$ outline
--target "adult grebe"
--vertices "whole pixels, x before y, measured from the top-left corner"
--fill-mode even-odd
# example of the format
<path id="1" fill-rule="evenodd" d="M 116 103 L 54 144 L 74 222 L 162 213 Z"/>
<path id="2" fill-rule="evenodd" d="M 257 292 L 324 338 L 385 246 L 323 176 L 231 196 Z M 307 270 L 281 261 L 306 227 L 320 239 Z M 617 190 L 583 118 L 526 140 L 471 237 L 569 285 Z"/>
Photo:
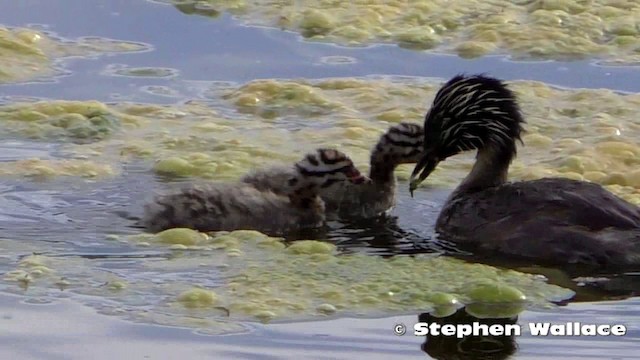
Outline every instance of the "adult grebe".
<path id="1" fill-rule="evenodd" d="M 530 181 L 507 183 L 508 168 L 516 153 L 516 141 L 520 141 L 524 121 L 515 96 L 501 80 L 481 75 L 458 75 L 451 79 L 437 92 L 424 123 L 424 154 L 413 171 L 410 182 L 410 193 L 435 169 L 439 162 L 464 151 L 477 149 L 476 161 L 470 173 L 452 193 L 441 211 L 436 223 L 436 230 L 443 238 L 478 251 L 500 253 L 556 264 L 584 264 L 602 267 L 629 267 L 640 266 L 640 208 L 614 195 L 597 184 L 561 178 L 546 178 Z"/>

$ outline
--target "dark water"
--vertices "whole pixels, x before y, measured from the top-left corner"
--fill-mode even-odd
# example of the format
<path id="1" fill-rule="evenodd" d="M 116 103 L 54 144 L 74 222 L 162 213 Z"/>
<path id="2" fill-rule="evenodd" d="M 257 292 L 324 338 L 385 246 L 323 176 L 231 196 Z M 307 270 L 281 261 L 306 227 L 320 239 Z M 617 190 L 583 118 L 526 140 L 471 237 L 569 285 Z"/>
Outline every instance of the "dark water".
<path id="1" fill-rule="evenodd" d="M 60 63 L 60 76 L 52 80 L 13 85 L 0 85 L 0 97 L 35 97 L 73 100 L 128 101 L 170 103 L 203 97 L 201 81 L 222 81 L 242 82 L 260 78 L 313 78 L 378 75 L 420 76 L 446 78 L 460 72 L 485 72 L 507 79 L 531 79 L 566 87 L 607 88 L 622 91 L 640 92 L 640 69 L 629 67 L 601 67 L 588 62 L 514 62 L 498 56 L 466 61 L 454 56 L 426 54 L 389 45 L 363 48 L 347 48 L 301 41 L 298 35 L 269 29 L 242 26 L 225 14 L 215 19 L 200 16 L 188 16 L 172 7 L 139 0 L 102 1 L 98 0 L 25 0 L 0 2 L 0 24 L 11 26 L 37 25 L 62 37 L 99 36 L 149 44 L 153 48 L 149 52 L 105 56 L 89 59 L 67 59 Z M 288 358 L 294 353 L 316 358 L 390 358 L 425 357 L 420 347 L 424 339 L 411 336 L 395 337 L 390 330 L 397 320 L 409 324 L 417 321 L 417 315 L 373 320 L 340 319 L 324 322 L 257 326 L 254 333 L 214 338 L 193 335 L 187 331 L 152 326 L 134 325 L 89 313 L 70 303 L 42 306 L 18 304 L 15 297 L 1 297 L 0 312 L 12 335 L 1 340 L 0 355 L 23 355 L 27 358 L 71 358 L 67 354 L 86 354 L 78 344 L 93 344 L 92 358 L 107 357 L 97 349 L 124 351 L 119 347 L 112 348 L 104 337 L 111 337 L 124 344 L 133 334 L 132 347 L 141 351 L 131 357 L 162 356 L 166 340 L 171 346 L 172 355 L 198 358 L 217 355 L 232 358 L 257 359 Z M 45 253 L 114 259 L 141 256 L 166 256 L 117 243 L 104 241 L 100 235 L 136 233 L 135 221 L 121 214 L 136 215 L 150 183 L 159 181 L 151 175 L 147 164 L 129 164 L 118 179 L 91 183 L 63 179 L 47 182 L 4 180 L 0 184 L 0 230 L 14 239 L 38 244 Z M 409 198 L 405 183 L 398 188 L 399 205 L 391 219 L 351 224 L 333 223 L 327 237 L 346 251 L 359 251 L 377 255 L 405 254 L 438 251 L 473 260 L 545 274 L 554 283 L 577 291 L 576 301 L 597 301 L 635 296 L 640 290 L 640 274 L 586 274 L 595 277 L 606 275 L 607 281 L 579 282 L 572 279 L 583 274 L 493 259 L 475 259 L 435 239 L 430 229 L 449 190 L 435 189 L 425 190 L 414 199 Z M 524 312 L 518 321 L 586 321 L 600 323 L 626 321 L 631 330 L 625 338 L 537 338 L 529 336 L 508 340 L 519 345 L 518 358 L 553 357 L 632 358 L 639 353 L 638 301 L 632 300 L 573 305 L 550 312 Z M 14 319 L 34 316 L 46 310 L 53 324 L 65 317 L 70 321 L 95 323 L 97 330 L 82 335 L 66 351 L 60 344 L 60 339 L 50 333 L 36 333 L 27 325 L 24 333 Z M 55 143 L 0 140 L 0 161 L 29 157 L 61 157 Z M 109 76 L 104 72 L 116 63 L 132 67 L 158 67 L 175 69 L 178 75 L 164 78 L 144 78 Z M 168 86 L 177 93 L 172 97 L 160 96 L 147 92 L 148 86 Z M 322 61 L 328 56 L 352 57 L 353 63 L 335 65 Z M 70 331 L 59 336 L 80 336 Z M 461 355 L 448 350 L 450 356 Z M 159 341 L 163 346 L 150 346 Z"/>

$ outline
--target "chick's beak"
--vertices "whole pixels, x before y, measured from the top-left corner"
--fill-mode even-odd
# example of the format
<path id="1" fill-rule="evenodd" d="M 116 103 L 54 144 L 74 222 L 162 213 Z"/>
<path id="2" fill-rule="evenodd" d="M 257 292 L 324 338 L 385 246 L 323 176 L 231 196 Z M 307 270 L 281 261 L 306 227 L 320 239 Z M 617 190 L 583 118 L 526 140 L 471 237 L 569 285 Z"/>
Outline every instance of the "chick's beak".
<path id="1" fill-rule="evenodd" d="M 361 174 L 358 170 L 354 169 L 352 169 L 347 175 L 349 181 L 354 184 L 362 184 L 367 183 L 372 181 L 368 178 L 368 177 Z"/>
<path id="2" fill-rule="evenodd" d="M 416 188 L 432 173 L 440 161 L 438 158 L 428 153 L 426 153 L 419 161 L 416 165 L 411 175 L 410 180 L 410 191 L 411 197 L 413 197 L 413 193 Z"/>

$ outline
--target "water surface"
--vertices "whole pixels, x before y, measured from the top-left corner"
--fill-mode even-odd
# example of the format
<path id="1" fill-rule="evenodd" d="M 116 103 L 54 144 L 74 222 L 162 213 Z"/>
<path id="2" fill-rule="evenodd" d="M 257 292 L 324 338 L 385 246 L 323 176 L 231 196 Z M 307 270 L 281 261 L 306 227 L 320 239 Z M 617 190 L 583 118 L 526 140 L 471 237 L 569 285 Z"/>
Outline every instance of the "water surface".
<path id="1" fill-rule="evenodd" d="M 298 35 L 273 29 L 242 26 L 227 14 L 214 19 L 186 15 L 169 6 L 143 1 L 61 1 L 29 0 L 0 4 L 0 23 L 6 26 L 33 26 L 69 39 L 85 36 L 99 36 L 150 44 L 151 52 L 63 60 L 60 77 L 0 86 L 0 94 L 7 102 L 26 97 L 73 100 L 128 101 L 171 104 L 202 97 L 211 82 L 244 82 L 262 78 L 313 78 L 379 75 L 416 76 L 446 78 L 460 72 L 484 72 L 507 79 L 537 80 L 564 87 L 604 88 L 629 92 L 640 92 L 640 69 L 633 67 L 606 67 L 593 65 L 590 61 L 560 62 L 516 62 L 504 57 L 488 57 L 472 60 L 408 50 L 391 45 L 351 48 L 300 41 Z M 394 336 L 391 330 L 396 321 L 410 324 L 417 321 L 417 314 L 379 319 L 337 319 L 326 321 L 269 325 L 245 324 L 247 333 L 213 338 L 194 334 L 189 330 L 125 322 L 119 319 L 96 314 L 94 309 L 77 303 L 92 304 L 91 298 L 53 299 L 23 292 L 24 297 L 1 295 L 0 313 L 10 336 L 3 337 L 2 356 L 26 358 L 81 358 L 119 355 L 133 357 L 193 357 L 220 356 L 251 359 L 290 358 L 292 353 L 315 358 L 349 358 L 369 356 L 376 358 L 424 358 L 420 338 Z M 32 252 L 85 259 L 95 267 L 135 277 L 137 267 L 146 259 L 163 259 L 171 256 L 170 250 L 144 249 L 122 242 L 104 241 L 107 234 L 133 234 L 141 231 L 128 215 L 136 214 L 148 193 L 149 185 L 166 181 L 151 174 L 149 163 L 127 163 L 121 175 L 113 179 L 85 181 L 66 177 L 49 181 L 9 178 L 0 183 L 0 229 L 5 237 L 21 242 L 21 248 L 1 254 L 0 272 L 8 271 L 15 262 Z M 436 240 L 430 230 L 440 207 L 450 189 L 423 189 L 425 196 L 411 200 L 403 182 L 398 190 L 399 205 L 392 220 L 351 224 L 334 224 L 326 237 L 344 250 L 380 255 L 443 251 L 461 257 L 547 275 L 551 282 L 576 290 L 576 300 L 595 303 L 573 304 L 546 312 L 523 312 L 518 322 L 541 321 L 627 322 L 630 330 L 625 338 L 536 338 L 526 335 L 515 340 L 519 346 L 517 358 L 563 357 L 632 359 L 639 352 L 638 298 L 616 301 L 640 292 L 640 274 L 581 274 L 494 259 L 475 259 Z M 26 158 L 65 158 L 56 141 L 32 141 L 2 137 L 0 162 Z M 573 281 L 576 276 L 603 277 L 604 281 Z M 138 69 L 161 68 L 160 72 L 130 71 Z M 51 303 L 34 305 L 38 301 Z"/>

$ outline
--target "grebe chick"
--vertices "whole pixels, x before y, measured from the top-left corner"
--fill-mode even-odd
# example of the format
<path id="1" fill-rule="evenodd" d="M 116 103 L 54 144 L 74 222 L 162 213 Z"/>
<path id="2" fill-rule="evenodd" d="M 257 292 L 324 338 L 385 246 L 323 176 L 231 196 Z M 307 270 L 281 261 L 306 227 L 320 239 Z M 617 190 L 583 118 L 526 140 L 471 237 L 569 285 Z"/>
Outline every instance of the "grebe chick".
<path id="1" fill-rule="evenodd" d="M 450 80 L 437 92 L 424 123 L 424 154 L 412 173 L 410 185 L 411 193 L 435 169 L 439 162 L 464 151 L 477 149 L 476 161 L 470 173 L 452 193 L 439 214 L 435 230 L 446 239 L 480 251 L 506 254 L 552 264 L 582 264 L 599 267 L 624 268 L 640 266 L 640 208 L 614 195 L 597 184 L 561 178 L 546 178 L 530 181 L 507 183 L 508 168 L 516 153 L 516 147 L 525 123 L 515 96 L 500 80 L 482 75 L 457 76 Z"/>
<path id="2" fill-rule="evenodd" d="M 341 152 L 331 149 L 320 149 L 308 154 L 293 166 L 292 174 L 286 180 L 283 194 L 259 190 L 245 183 L 215 183 L 198 185 L 183 189 L 164 195 L 157 196 L 154 201 L 146 205 L 142 223 L 149 231 L 156 232 L 175 227 L 186 227 L 205 232 L 209 231 L 256 230 L 271 235 L 281 235 L 287 232 L 323 226 L 325 218 L 324 203 L 319 196 L 321 190 L 336 182 L 349 181 L 355 184 L 361 184 L 368 181 L 354 165 L 351 159 Z"/>
<path id="3" fill-rule="evenodd" d="M 396 200 L 395 192 L 396 182 L 394 172 L 399 164 L 416 163 L 421 157 L 423 145 L 423 130 L 421 125 L 409 123 L 401 123 L 390 127 L 380 138 L 378 142 L 371 150 L 369 178 L 371 182 L 359 185 L 343 182 L 326 190 L 321 196 L 325 203 L 327 217 L 344 219 L 353 218 L 371 218 L 385 214 L 395 206 Z M 284 180 L 291 170 L 283 167 L 275 167 L 256 170 L 244 176 L 241 180 L 261 190 L 269 190 L 282 194 Z"/>

